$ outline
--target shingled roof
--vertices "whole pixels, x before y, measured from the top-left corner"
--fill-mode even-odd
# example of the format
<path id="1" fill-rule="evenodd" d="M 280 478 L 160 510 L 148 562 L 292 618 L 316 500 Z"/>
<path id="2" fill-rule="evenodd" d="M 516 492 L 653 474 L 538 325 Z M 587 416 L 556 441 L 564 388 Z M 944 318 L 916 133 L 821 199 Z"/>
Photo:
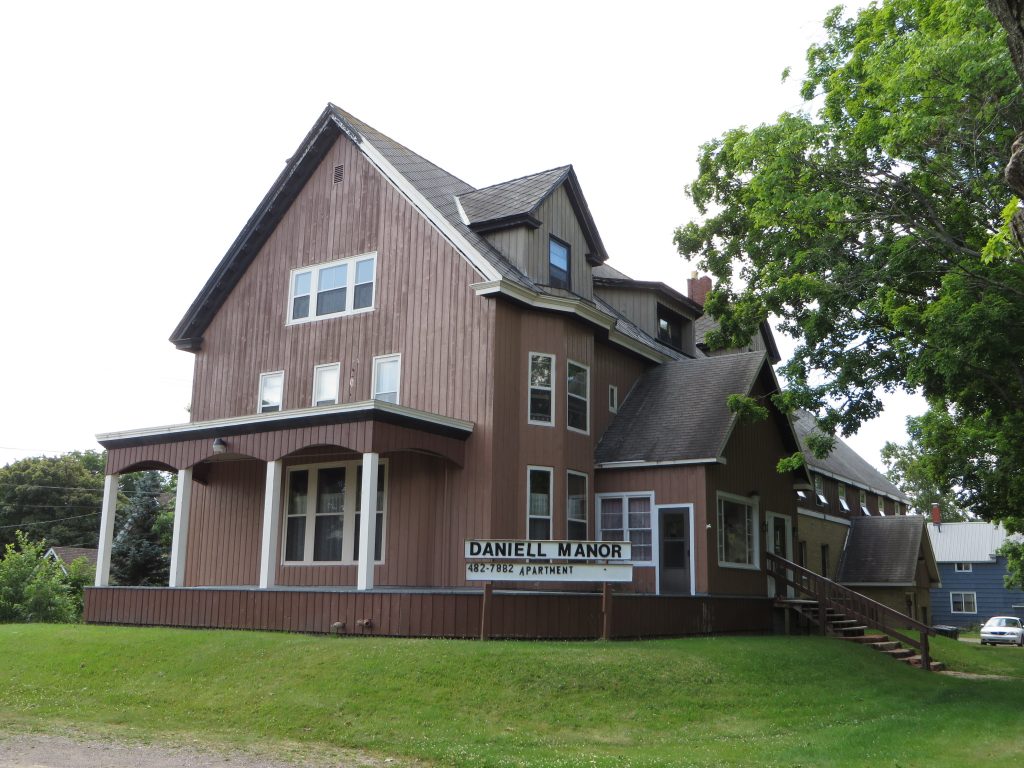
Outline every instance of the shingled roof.
<path id="1" fill-rule="evenodd" d="M 486 231 L 515 223 L 528 223 L 535 227 L 541 223 L 533 216 L 542 203 L 567 178 L 572 166 L 563 166 L 458 195 L 458 199 L 470 227 L 476 231 Z"/>
<path id="2" fill-rule="evenodd" d="M 893 517 L 860 517 L 851 519 L 851 527 L 838 568 L 837 582 L 850 586 L 912 586 L 916 582 L 918 559 L 924 556 L 932 583 L 938 584 L 939 580 L 935 559 L 928 539 L 924 534 L 924 519 L 917 516 L 897 516 Z"/>
<path id="3" fill-rule="evenodd" d="M 597 465 L 630 462 L 713 461 L 722 455 L 736 418 L 728 409 L 725 399 L 731 394 L 749 394 L 758 376 L 767 365 L 764 354 L 759 352 L 718 357 L 682 360 L 664 363 L 646 372 L 620 407 L 618 414 L 603 436 L 596 450 L 595 460 Z"/>
<path id="4" fill-rule="evenodd" d="M 822 459 L 817 458 L 807 447 L 806 441 L 808 436 L 817 429 L 814 416 L 806 411 L 797 411 L 793 416 L 793 423 L 809 468 L 848 483 L 863 487 L 875 494 L 881 494 L 905 503 L 910 503 L 910 499 L 897 487 L 837 436 L 834 448 L 830 454 Z"/>

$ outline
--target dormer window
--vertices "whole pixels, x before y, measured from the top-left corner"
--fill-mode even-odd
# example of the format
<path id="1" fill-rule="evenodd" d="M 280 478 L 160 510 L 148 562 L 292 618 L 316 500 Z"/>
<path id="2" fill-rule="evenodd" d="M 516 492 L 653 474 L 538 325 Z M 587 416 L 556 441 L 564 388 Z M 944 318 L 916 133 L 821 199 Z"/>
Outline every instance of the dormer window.
<path id="1" fill-rule="evenodd" d="M 283 397 L 283 385 L 284 371 L 261 373 L 259 384 L 259 398 L 258 413 L 276 412 L 281 410 Z"/>
<path id="2" fill-rule="evenodd" d="M 549 239 L 549 278 L 548 282 L 551 287 L 571 290 L 570 266 L 571 262 L 570 255 L 570 245 L 552 236 Z"/>
<path id="3" fill-rule="evenodd" d="M 846 497 L 846 487 L 844 483 L 838 483 L 838 497 L 840 506 L 844 512 L 849 513 L 851 510 Z"/>
<path id="4" fill-rule="evenodd" d="M 817 506 L 828 506 L 828 502 L 824 494 L 823 483 L 823 478 L 819 475 L 814 475 L 814 487 Z"/>
<path id="5" fill-rule="evenodd" d="M 366 254 L 359 256 L 291 271 L 288 323 L 293 324 L 335 317 L 372 310 L 374 299 L 376 254 Z"/>
<path id="6" fill-rule="evenodd" d="M 659 342 L 678 350 L 682 351 L 682 334 L 683 320 L 682 316 L 658 303 L 657 308 L 657 318 L 658 326 L 657 337 Z"/>

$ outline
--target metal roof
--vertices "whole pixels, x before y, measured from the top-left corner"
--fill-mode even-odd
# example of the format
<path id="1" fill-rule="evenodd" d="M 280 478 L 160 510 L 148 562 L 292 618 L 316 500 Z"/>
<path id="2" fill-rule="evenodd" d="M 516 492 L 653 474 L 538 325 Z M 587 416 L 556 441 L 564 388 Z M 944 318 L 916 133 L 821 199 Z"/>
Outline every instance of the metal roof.
<path id="1" fill-rule="evenodd" d="M 978 521 L 967 521 L 963 522 L 944 522 L 939 525 L 928 522 L 927 531 L 938 562 L 995 562 L 997 551 L 1007 538 L 1019 541 L 1023 538 L 1018 535 L 1009 537 L 1004 527 L 1000 524 Z"/>

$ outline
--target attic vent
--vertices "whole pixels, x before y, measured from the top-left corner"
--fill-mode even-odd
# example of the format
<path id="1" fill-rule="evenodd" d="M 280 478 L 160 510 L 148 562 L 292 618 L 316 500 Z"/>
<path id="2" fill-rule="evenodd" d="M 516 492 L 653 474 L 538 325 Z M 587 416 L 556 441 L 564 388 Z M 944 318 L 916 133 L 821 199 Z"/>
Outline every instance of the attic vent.
<path id="1" fill-rule="evenodd" d="M 334 167 L 333 180 L 335 184 L 339 183 L 343 181 L 344 173 L 344 165 L 337 165 Z"/>

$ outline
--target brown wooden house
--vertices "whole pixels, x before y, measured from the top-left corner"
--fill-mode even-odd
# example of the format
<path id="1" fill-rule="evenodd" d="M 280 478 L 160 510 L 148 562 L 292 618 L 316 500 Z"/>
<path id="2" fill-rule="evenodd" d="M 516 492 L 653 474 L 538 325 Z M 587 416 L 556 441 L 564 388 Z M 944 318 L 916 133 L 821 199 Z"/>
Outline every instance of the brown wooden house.
<path id="1" fill-rule="evenodd" d="M 764 552 L 793 557 L 798 504 L 794 488 L 809 486 L 807 474 L 779 475 L 775 463 L 800 448 L 792 425 L 767 399 L 777 386 L 766 350 L 710 358 L 695 343 L 701 306 L 664 283 L 635 281 L 606 265 L 607 254 L 571 165 L 477 190 L 333 105 L 328 105 L 172 334 L 171 342 L 196 358 L 190 423 L 99 435 L 109 457 L 96 586 L 87 593 L 88 621 L 473 637 L 481 631 L 481 586 L 466 579 L 463 545 L 467 538 L 625 540 L 632 542 L 633 582 L 617 586 L 612 635 L 627 636 L 770 629 L 772 614 Z M 147 469 L 175 471 L 179 479 L 169 586 L 165 590 L 109 587 L 109 561 L 118 474 Z M 600 584 L 533 584 L 498 592 L 485 627 L 494 636 L 589 637 L 601 633 Z M 725 405 L 731 393 L 761 398 L 772 412 L 765 422 L 738 422 Z"/>

